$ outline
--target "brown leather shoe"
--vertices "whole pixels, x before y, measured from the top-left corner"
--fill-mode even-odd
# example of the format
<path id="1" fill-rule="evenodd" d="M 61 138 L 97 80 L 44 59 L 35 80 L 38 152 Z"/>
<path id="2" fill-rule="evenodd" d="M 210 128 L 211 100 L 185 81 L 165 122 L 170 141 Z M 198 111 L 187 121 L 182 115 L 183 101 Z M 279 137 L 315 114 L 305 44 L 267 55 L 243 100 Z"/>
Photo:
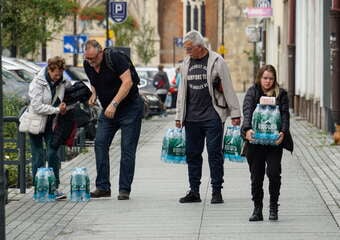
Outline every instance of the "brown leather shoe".
<path id="1" fill-rule="evenodd" d="M 109 197 L 111 197 L 111 190 L 104 190 L 96 189 L 96 190 L 90 193 L 92 199 L 93 198 Z"/>
<path id="2" fill-rule="evenodd" d="M 118 200 L 129 200 L 129 195 L 131 194 L 125 191 L 120 191 L 118 196 L 117 197 Z"/>

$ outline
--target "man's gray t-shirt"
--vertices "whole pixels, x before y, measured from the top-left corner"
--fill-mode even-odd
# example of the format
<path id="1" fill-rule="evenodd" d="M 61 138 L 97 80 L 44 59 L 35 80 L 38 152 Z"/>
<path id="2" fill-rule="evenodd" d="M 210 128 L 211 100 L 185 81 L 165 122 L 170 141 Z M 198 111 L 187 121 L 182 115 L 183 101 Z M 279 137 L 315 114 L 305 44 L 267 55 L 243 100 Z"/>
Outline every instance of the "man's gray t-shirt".
<path id="1" fill-rule="evenodd" d="M 209 93 L 208 85 L 207 80 L 207 65 L 209 54 L 208 54 L 201 59 L 190 59 L 190 63 L 187 78 L 187 105 L 186 116 L 185 120 L 194 122 L 210 120 L 218 118 L 218 115 L 215 110 L 212 104 L 212 99 Z"/>

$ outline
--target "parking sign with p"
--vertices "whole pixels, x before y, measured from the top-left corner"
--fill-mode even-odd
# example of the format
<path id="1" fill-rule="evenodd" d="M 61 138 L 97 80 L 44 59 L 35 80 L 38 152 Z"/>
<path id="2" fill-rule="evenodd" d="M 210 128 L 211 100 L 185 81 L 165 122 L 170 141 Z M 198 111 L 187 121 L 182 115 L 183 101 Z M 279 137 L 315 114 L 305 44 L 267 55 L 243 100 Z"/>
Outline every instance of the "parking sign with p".
<path id="1" fill-rule="evenodd" d="M 114 22 L 119 23 L 120 23 L 124 22 L 127 18 L 127 2 L 110 2 L 110 15 Z"/>

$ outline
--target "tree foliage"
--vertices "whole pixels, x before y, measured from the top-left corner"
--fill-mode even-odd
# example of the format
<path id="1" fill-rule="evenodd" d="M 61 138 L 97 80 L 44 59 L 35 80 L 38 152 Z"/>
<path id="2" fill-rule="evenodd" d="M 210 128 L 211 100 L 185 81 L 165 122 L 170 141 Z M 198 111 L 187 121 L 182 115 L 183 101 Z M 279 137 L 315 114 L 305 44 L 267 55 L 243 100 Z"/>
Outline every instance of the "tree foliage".
<path id="1" fill-rule="evenodd" d="M 105 7 L 102 5 L 98 5 L 100 6 L 96 6 L 92 7 L 86 6 L 82 8 L 79 14 L 79 16 L 82 21 L 89 20 L 94 20 L 103 21 L 105 17 L 106 13 L 105 11 L 106 11 Z"/>
<path id="2" fill-rule="evenodd" d="M 75 8 L 77 8 L 77 4 L 70 0 L 14 0 L 3 0 L 3 13 L 1 17 L 1 21 L 3 25 L 2 37 L 3 41 L 3 47 L 7 48 L 12 47 L 16 48 L 19 52 L 19 54 L 23 56 L 30 52 L 35 52 L 40 44 L 51 39 L 53 33 L 60 31 L 62 27 L 62 22 L 66 16 L 73 14 Z"/>
<path id="3" fill-rule="evenodd" d="M 135 45 L 137 53 L 137 54 L 144 64 L 147 65 L 156 54 L 156 52 L 154 48 L 154 29 L 151 25 L 150 22 L 147 22 L 142 25 L 136 38 Z"/>
<path id="4" fill-rule="evenodd" d="M 133 40 L 136 35 L 138 28 L 138 27 L 135 20 L 130 16 L 128 16 L 126 20 L 122 23 L 117 24 L 113 24 L 112 27 L 111 27 L 115 34 L 115 46 L 129 46 L 132 44 Z"/>

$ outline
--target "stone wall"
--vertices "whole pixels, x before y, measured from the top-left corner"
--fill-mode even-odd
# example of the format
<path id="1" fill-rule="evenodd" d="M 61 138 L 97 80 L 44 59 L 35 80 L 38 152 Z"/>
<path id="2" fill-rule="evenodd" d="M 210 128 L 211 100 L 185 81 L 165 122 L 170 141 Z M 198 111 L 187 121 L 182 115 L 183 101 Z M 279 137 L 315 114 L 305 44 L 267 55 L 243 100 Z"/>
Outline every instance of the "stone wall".
<path id="1" fill-rule="evenodd" d="M 174 48 L 173 41 L 174 37 L 183 37 L 184 33 L 184 28 L 183 5 L 184 1 L 180 0 L 169 1 L 167 0 L 159 0 L 159 6 L 158 13 L 159 17 L 158 22 L 158 26 L 160 37 L 160 62 L 167 64 L 172 64 L 175 60 L 175 63 L 184 58 L 185 54 L 184 49 L 177 47 Z M 206 36 L 213 50 L 216 50 L 218 46 L 218 1 L 214 0 L 206 0 Z M 174 56 L 174 49 L 175 51 L 175 59 Z"/>
<path id="2" fill-rule="evenodd" d="M 247 60 L 248 58 L 244 51 L 253 51 L 253 44 L 248 42 L 246 37 L 245 30 L 248 25 L 251 25 L 253 20 L 247 19 L 243 11 L 248 5 L 249 1 L 245 0 L 225 0 L 224 27 L 224 41 L 227 52 L 225 55 L 225 58 L 230 70 L 233 83 L 234 87 L 236 91 L 245 91 L 253 82 L 253 64 Z"/>
<path id="3" fill-rule="evenodd" d="M 160 57 L 160 62 L 167 64 L 173 63 L 173 61 L 177 62 L 183 58 L 184 52 L 182 48 L 173 48 L 173 41 L 174 37 L 183 37 L 183 6 L 181 0 L 167 1 L 169 0 L 159 0 L 158 11 L 158 30 L 160 38 L 160 51 L 159 49 Z M 175 49 L 175 60 L 173 55 Z"/>

